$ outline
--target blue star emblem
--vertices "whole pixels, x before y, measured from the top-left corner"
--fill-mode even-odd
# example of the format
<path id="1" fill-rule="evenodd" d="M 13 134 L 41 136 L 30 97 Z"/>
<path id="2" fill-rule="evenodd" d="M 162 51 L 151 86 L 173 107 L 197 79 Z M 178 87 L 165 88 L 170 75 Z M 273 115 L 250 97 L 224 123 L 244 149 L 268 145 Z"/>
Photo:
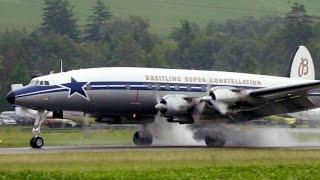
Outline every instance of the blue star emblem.
<path id="1" fill-rule="evenodd" d="M 71 81 L 70 83 L 62 84 L 60 85 L 62 86 L 68 89 L 69 89 L 69 94 L 68 98 L 72 97 L 73 95 L 77 94 L 86 99 L 89 101 L 90 100 L 85 89 L 85 85 L 86 87 L 87 82 L 78 82 L 73 78 L 71 76 Z"/>

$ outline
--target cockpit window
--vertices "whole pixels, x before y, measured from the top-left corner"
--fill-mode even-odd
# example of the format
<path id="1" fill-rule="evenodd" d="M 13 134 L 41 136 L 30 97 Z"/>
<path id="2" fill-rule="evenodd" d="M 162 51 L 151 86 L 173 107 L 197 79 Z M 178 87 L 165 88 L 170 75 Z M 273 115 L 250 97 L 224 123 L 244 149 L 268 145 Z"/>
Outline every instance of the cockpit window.
<path id="1" fill-rule="evenodd" d="M 50 82 L 45 80 L 31 80 L 30 84 L 33 85 L 50 86 Z"/>

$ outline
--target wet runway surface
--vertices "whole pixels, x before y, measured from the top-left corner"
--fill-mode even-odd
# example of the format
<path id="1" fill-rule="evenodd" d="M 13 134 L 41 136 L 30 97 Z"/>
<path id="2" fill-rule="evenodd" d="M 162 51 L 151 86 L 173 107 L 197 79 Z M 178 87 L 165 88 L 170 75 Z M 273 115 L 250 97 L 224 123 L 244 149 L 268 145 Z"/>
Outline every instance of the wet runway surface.
<path id="1" fill-rule="evenodd" d="M 267 150 L 272 149 L 286 149 L 290 150 L 294 149 L 303 150 L 320 150 L 320 129 L 294 128 L 296 129 L 284 128 L 255 128 L 237 129 L 237 127 L 232 135 L 232 133 L 228 134 L 228 139 L 223 149 L 231 150 L 234 149 L 246 149 L 250 150 L 255 149 Z M 152 146 L 145 146 L 145 147 L 130 145 L 83 145 L 45 146 L 40 149 L 34 149 L 30 147 L 12 148 L 0 148 L 0 154 L 26 154 L 49 153 L 56 153 L 87 152 L 121 152 L 125 151 L 128 152 L 151 151 L 177 151 L 200 150 L 216 150 L 222 148 L 208 148 L 204 141 L 197 141 L 193 139 L 193 135 L 191 131 L 181 130 L 181 126 L 177 126 L 180 127 L 174 129 L 175 134 L 171 134 L 166 131 L 165 130 L 167 137 L 161 139 L 155 135 L 154 141 Z M 176 132 L 182 135 L 180 136 L 176 136 Z M 296 138 L 297 134 L 300 138 Z"/>
<path id="2" fill-rule="evenodd" d="M 14 148 L 0 148 L 0 154 L 27 154 L 48 153 L 81 152 L 106 152 L 129 151 L 133 152 L 138 151 L 179 151 L 194 150 L 209 149 L 216 150 L 222 148 L 209 148 L 206 146 L 150 146 L 146 147 L 126 146 L 84 146 L 80 147 L 76 146 L 64 146 L 60 147 L 44 147 L 40 149 L 34 149 L 30 147 Z M 271 149 L 306 150 L 320 150 L 320 146 L 297 146 L 293 147 L 226 147 L 221 149 L 260 149 L 262 150 L 267 149 Z"/>

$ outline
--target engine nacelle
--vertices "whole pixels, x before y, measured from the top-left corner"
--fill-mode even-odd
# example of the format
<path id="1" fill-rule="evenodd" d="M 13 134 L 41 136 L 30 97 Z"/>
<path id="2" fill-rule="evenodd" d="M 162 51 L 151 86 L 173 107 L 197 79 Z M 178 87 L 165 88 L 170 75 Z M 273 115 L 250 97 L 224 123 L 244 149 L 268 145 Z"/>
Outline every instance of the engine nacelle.
<path id="1" fill-rule="evenodd" d="M 193 107 L 193 103 L 185 99 L 186 96 L 182 95 L 168 95 L 163 97 L 159 104 L 157 104 L 155 108 L 159 111 L 160 111 L 163 116 L 166 117 L 170 118 L 179 117 L 183 117 L 188 115 L 188 111 Z"/>
<path id="2" fill-rule="evenodd" d="M 247 101 L 247 95 L 246 91 L 239 91 L 238 89 L 234 89 L 220 88 L 219 89 L 215 89 L 211 90 L 210 95 L 213 99 L 219 102 L 226 103 L 224 104 L 232 105 L 239 102 L 243 102 Z"/>

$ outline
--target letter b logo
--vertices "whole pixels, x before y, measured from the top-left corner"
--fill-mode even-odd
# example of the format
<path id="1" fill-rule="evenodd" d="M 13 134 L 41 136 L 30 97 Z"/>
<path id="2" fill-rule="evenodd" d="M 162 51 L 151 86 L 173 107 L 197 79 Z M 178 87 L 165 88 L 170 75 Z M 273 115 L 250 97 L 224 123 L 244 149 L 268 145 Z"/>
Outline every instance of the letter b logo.
<path id="1" fill-rule="evenodd" d="M 298 73 L 299 77 L 302 77 L 303 75 L 307 75 L 309 70 L 308 65 L 308 59 L 306 58 L 301 58 L 301 62 L 299 66 Z"/>

